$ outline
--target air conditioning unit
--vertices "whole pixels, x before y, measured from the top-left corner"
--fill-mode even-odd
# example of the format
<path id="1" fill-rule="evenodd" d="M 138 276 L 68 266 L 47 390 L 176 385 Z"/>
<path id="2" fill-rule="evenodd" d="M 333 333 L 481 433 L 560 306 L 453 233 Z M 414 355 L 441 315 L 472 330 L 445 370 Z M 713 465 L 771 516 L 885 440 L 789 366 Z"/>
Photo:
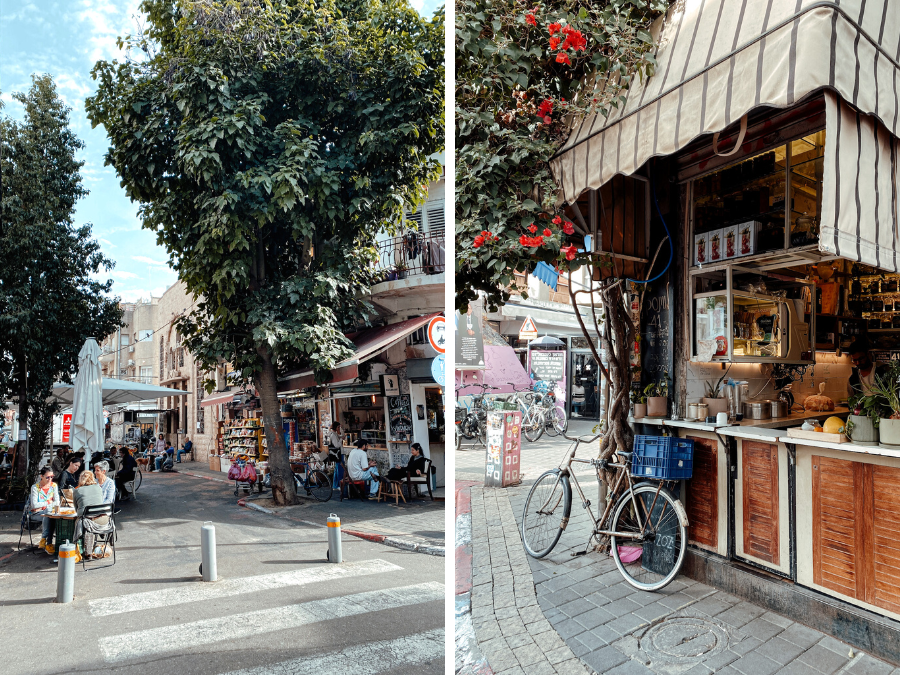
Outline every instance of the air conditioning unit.
<path id="1" fill-rule="evenodd" d="M 135 350 L 135 349 L 134 345 L 130 345 L 132 346 L 129 346 L 129 353 L 133 353 Z"/>
<path id="2" fill-rule="evenodd" d="M 135 362 L 133 361 L 135 360 L 129 359 L 127 363 L 129 367 L 130 366 L 134 366 Z"/>

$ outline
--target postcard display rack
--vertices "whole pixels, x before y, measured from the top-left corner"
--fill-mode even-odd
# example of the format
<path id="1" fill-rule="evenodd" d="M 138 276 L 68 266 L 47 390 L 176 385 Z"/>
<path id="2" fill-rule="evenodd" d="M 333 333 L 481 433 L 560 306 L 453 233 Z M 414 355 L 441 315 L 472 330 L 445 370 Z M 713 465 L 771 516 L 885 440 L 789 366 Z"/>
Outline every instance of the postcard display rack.
<path id="1" fill-rule="evenodd" d="M 245 455 L 259 463 L 260 460 L 267 460 L 267 453 L 266 442 L 260 420 L 256 419 L 235 420 L 232 425 L 226 427 L 224 438 L 226 451 L 233 460 L 239 455 Z"/>

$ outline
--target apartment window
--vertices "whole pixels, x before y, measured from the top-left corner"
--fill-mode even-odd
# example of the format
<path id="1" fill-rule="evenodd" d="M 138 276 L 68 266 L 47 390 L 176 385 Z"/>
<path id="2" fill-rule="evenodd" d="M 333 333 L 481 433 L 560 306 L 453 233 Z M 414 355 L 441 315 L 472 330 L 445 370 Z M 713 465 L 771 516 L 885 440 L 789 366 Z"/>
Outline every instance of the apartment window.
<path id="1" fill-rule="evenodd" d="M 445 221 L 444 214 L 445 204 L 443 200 L 426 203 L 427 229 L 429 231 L 444 229 L 445 225 Z"/>
<path id="2" fill-rule="evenodd" d="M 145 384 L 152 384 L 153 375 L 153 371 L 152 366 L 142 366 L 140 369 L 140 374 L 141 382 Z"/>
<path id="3" fill-rule="evenodd" d="M 120 346 L 128 346 L 130 342 L 129 340 L 129 336 L 127 335 L 121 335 L 120 338 Z"/>

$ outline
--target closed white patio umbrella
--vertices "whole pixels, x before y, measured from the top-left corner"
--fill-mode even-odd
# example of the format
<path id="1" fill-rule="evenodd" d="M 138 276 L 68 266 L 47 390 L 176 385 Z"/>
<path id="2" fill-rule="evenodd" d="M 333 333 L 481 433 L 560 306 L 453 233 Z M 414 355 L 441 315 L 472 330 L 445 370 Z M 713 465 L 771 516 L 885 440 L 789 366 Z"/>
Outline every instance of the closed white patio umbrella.
<path id="1" fill-rule="evenodd" d="M 95 338 L 88 338 L 79 354 L 79 368 L 72 388 L 73 396 L 72 438 L 73 452 L 85 452 L 85 468 L 89 468 L 92 454 L 103 450 L 104 444 L 104 421 L 102 391 L 102 378 L 99 360 L 100 351 Z"/>

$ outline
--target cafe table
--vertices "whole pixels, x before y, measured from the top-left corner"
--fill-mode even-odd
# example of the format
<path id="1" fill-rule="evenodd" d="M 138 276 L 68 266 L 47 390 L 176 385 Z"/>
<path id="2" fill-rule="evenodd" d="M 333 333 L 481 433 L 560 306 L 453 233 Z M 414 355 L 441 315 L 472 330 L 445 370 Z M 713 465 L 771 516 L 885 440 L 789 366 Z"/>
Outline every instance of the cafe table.
<path id="1" fill-rule="evenodd" d="M 55 550 L 58 556 L 59 544 L 68 541 L 74 543 L 75 522 L 78 518 L 77 514 L 74 510 L 51 514 L 44 514 L 43 517 L 51 518 L 56 521 L 54 530 L 55 544 Z M 58 558 L 54 558 L 54 562 L 58 562 Z"/>

